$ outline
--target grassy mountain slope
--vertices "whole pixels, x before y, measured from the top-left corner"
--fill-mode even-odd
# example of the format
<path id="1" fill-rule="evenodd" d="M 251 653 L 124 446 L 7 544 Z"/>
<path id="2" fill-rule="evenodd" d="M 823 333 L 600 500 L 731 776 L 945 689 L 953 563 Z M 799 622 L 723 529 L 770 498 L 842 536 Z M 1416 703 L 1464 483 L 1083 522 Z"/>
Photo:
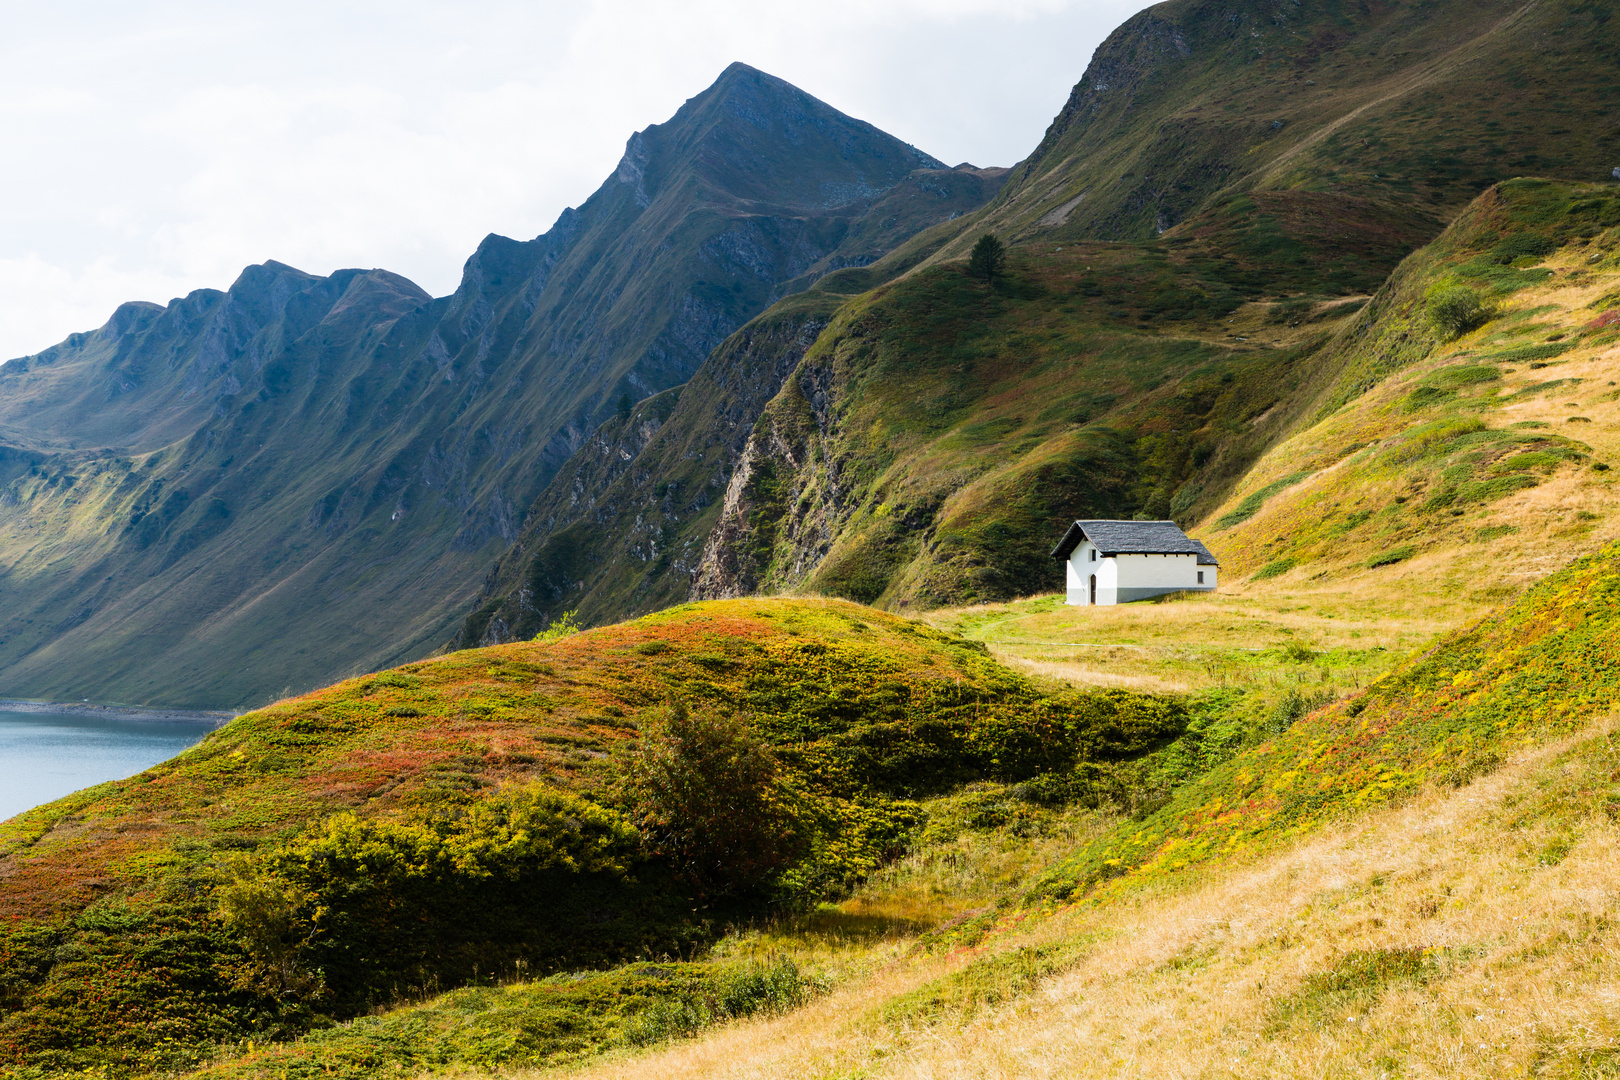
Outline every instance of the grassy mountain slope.
<path id="1" fill-rule="evenodd" d="M 1490 190 L 1433 245 L 1406 260 L 1387 286 L 1334 337 L 1307 338 L 1322 302 L 1242 303 L 1192 247 L 1069 244 L 1060 252 L 1018 247 L 1000 292 L 972 282 L 956 267 L 929 268 L 845 307 L 765 414 L 750 443 L 695 583 L 696 596 L 804 588 L 886 605 L 955 603 L 1031 594 L 1059 587 L 1047 547 L 1071 517 L 1148 515 L 1203 521 L 1202 534 L 1237 572 L 1329 577 L 1338 592 L 1373 563 L 1394 564 L 1441 543 L 1456 549 L 1454 578 L 1468 575 L 1481 550 L 1466 543 L 1496 539 L 1503 558 L 1523 539 L 1486 507 L 1544 506 L 1549 491 L 1521 495 L 1550 475 L 1569 490 L 1568 520 L 1534 532 L 1563 532 L 1565 552 L 1613 509 L 1583 432 L 1605 426 L 1608 326 L 1587 326 L 1607 301 L 1620 204 L 1609 187 L 1520 180 Z M 1447 290 L 1498 315 L 1450 345 L 1428 312 Z M 1333 417 L 1270 450 L 1221 511 L 1205 517 L 1267 439 L 1327 413 Z M 1292 322 L 1295 348 L 1249 353 L 1253 324 Z M 1570 381 L 1533 373 L 1588 358 L 1596 365 Z M 1559 271 L 1535 266 L 1564 249 Z M 1417 380 L 1390 374 L 1423 361 Z M 1561 390 L 1556 417 L 1546 395 Z"/>
<path id="2" fill-rule="evenodd" d="M 1504 595 L 1620 531 L 1620 513 L 1611 466 L 1620 452 L 1614 383 L 1620 376 L 1613 346 L 1620 336 L 1605 315 L 1620 288 L 1620 192 L 1612 187 L 1516 180 L 1486 194 L 1433 245 L 1411 258 L 1328 352 L 1335 375 L 1310 423 L 1271 450 L 1209 519 L 1209 537 L 1238 574 L 1260 573 L 1314 594 L 1350 592 L 1379 575 L 1412 579 L 1412 588 L 1469 589 Z M 1459 291 L 1485 306 L 1479 325 L 1453 339 L 1429 318 L 1438 296 Z"/>
<path id="3" fill-rule="evenodd" d="M 104 328 L 0 368 L 0 441 L 8 444 L 0 554 L 0 685 L 7 696 L 206 706 L 252 705 L 291 690 L 424 654 L 464 615 L 490 562 L 518 533 L 525 509 L 590 431 L 619 405 L 686 381 L 713 347 L 764 307 L 830 269 L 869 262 L 918 228 L 980 204 L 1000 182 L 997 170 L 952 169 L 772 77 L 737 64 L 668 121 L 635 135 L 616 174 L 546 235 L 526 243 L 490 236 L 469 261 L 457 293 L 435 301 L 393 274 L 345 271 L 325 280 L 273 263 L 249 269 L 227 293 L 204 290 L 167 306 L 125 305 Z"/>
<path id="4" fill-rule="evenodd" d="M 930 268 L 846 306 L 768 409 L 751 440 L 694 586 L 696 595 L 732 595 L 757 589 L 807 588 L 886 605 L 934 605 L 1026 595 L 1059 587 L 1058 569 L 1047 553 L 1065 519 L 1147 514 L 1188 520 L 1203 489 L 1194 474 L 1240 469 L 1311 395 L 1314 349 L 1346 308 L 1324 307 L 1324 321 L 1288 330 L 1289 347 L 1260 349 L 1226 336 L 1222 318 L 1245 302 L 1215 264 L 1167 245 L 1078 244 L 1055 250 L 1014 248 L 1007 275 L 992 287 L 970 280 L 960 266 Z"/>
<path id="5" fill-rule="evenodd" d="M 236 719 L 191 750 L 134 778 L 95 787 L 0 824 L 0 1062 L 11 1069 L 105 1066 L 120 1074 L 172 1068 L 206 1055 L 216 1041 L 274 1039 L 387 1002 L 490 975 L 581 968 L 698 949 L 731 920 L 843 893 L 899 851 L 926 815 L 916 800 L 987 776 L 1010 782 L 1084 761 L 1134 756 L 1174 736 L 1187 722 L 1181 703 L 1127 694 L 1049 697 L 971 644 L 897 617 L 834 601 L 739 600 L 672 609 L 639 621 L 553 640 L 466 651 L 349 681 Z M 772 779 L 754 803 L 723 772 L 684 772 L 684 796 L 717 800 L 705 836 L 732 836 L 718 872 L 676 857 L 683 848 L 625 787 L 632 752 L 666 721 L 672 696 L 698 715 L 723 718 L 739 709 L 753 761 L 769 761 Z M 739 884 L 724 875 L 768 840 L 783 852 L 769 879 Z"/>
<path id="6" fill-rule="evenodd" d="M 788 1016 L 732 1024 L 712 1033 L 567 1074 L 605 1080 L 771 1075 L 896 1077 L 1063 1076 L 1514 1075 L 1582 1078 L 1612 1075 L 1619 1036 L 1610 1004 L 1620 982 L 1610 887 L 1620 740 L 1600 732 L 1520 755 L 1492 774 L 1455 789 L 1437 786 L 1402 804 L 1299 840 L 1267 859 L 1207 875 L 1183 888 L 1145 892 L 1128 904 L 1067 907 L 1046 918 L 1010 917 L 970 949 L 929 940 Z M 918 865 L 917 886 L 950 879 Z M 832 949 L 805 941 L 803 954 L 826 956 Z M 872 897 L 879 910 L 901 898 L 879 894 Z M 238 1075 L 275 1076 L 271 1067 Z"/>
<path id="7" fill-rule="evenodd" d="M 1176 0 L 1152 6 L 1124 23 L 1101 47 L 1037 149 L 1015 169 L 1001 195 L 974 218 L 948 223 L 890 256 L 893 262 L 964 257 L 975 236 L 988 229 L 1009 240 L 1143 239 L 1168 230 L 1180 236 L 1205 230 L 1236 206 L 1246 210 L 1229 239 L 1275 258 L 1326 223 L 1350 247 L 1374 241 L 1396 221 L 1428 222 L 1429 236 L 1487 186 L 1520 174 L 1590 182 L 1606 177 L 1614 164 L 1601 133 L 1616 103 L 1615 24 L 1606 5 L 1585 0 L 1410 3 L 1251 0 L 1236 5 Z"/>

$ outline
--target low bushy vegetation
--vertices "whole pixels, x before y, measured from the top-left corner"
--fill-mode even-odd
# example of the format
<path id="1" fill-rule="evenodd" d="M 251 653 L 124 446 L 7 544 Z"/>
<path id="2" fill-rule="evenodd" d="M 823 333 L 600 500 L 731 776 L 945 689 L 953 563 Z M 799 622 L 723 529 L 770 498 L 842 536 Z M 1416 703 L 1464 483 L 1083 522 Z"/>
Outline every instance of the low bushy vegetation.
<path id="1" fill-rule="evenodd" d="M 1426 304 L 1428 318 L 1443 340 L 1450 341 L 1484 324 L 1491 316 L 1493 308 L 1477 290 L 1461 286 L 1439 286 L 1429 292 Z"/>

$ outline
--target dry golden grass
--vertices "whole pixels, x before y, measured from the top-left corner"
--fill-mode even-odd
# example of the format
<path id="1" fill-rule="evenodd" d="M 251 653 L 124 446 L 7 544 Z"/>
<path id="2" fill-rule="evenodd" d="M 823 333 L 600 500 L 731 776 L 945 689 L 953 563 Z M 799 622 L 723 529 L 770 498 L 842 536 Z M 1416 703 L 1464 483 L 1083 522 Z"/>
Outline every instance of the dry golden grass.
<path id="1" fill-rule="evenodd" d="M 1349 597 L 1277 582 L 1257 582 L 1165 602 L 1093 607 L 1063 605 L 1058 596 L 932 612 L 922 617 L 940 628 L 986 642 L 995 658 L 1043 682 L 1153 692 L 1186 692 L 1231 685 L 1308 686 L 1341 694 L 1368 684 L 1414 648 L 1425 647 L 1437 636 L 1487 609 L 1487 604 L 1457 594 L 1432 593 L 1430 602 L 1416 604 L 1397 586 Z M 1291 645 L 1318 654 L 1313 661 L 1282 653 Z"/>
<path id="2" fill-rule="evenodd" d="M 1406 804 L 1320 834 L 1255 865 L 1205 872 L 1204 880 L 1101 910 L 1069 909 L 1000 933 L 978 948 L 940 954 L 888 952 L 882 964 L 794 1015 L 717 1030 L 704 1038 L 581 1070 L 583 1076 L 630 1080 L 699 1077 L 942 1078 L 1137 1077 L 1347 1077 L 1604 1076 L 1620 1069 L 1620 837 L 1609 801 L 1620 754 L 1611 722 L 1576 738 L 1522 755 L 1462 790 L 1432 790 Z M 896 998 L 997 952 L 1089 941 L 1066 970 L 1043 981 L 1033 993 L 967 1018 L 949 1013 L 921 1021 L 892 1020 Z M 1313 981 L 1359 951 L 1423 949 L 1425 977 L 1312 995 Z"/>
<path id="3" fill-rule="evenodd" d="M 1243 578 L 1291 548 L 1297 527 L 1357 508 L 1384 508 L 1412 477 L 1369 468 L 1365 459 L 1344 456 L 1346 447 L 1380 443 L 1439 415 L 1431 409 L 1410 413 L 1403 407 L 1405 396 L 1438 368 L 1470 363 L 1496 349 L 1558 337 L 1576 343 L 1573 351 L 1535 368 L 1524 364 L 1506 367 L 1496 398 L 1478 414 L 1492 429 L 1539 422 L 1548 432 L 1585 443 L 1597 460 L 1616 464 L 1620 441 L 1620 346 L 1581 343 L 1580 332 L 1594 314 L 1588 305 L 1620 286 L 1620 273 L 1589 270 L 1583 252 L 1574 249 L 1546 262 L 1553 274 L 1544 285 L 1514 294 L 1502 318 L 1438 350 L 1432 358 L 1387 380 L 1333 414 L 1282 439 L 1256 465 L 1242 485 L 1196 531 L 1223 561 L 1223 592 L 1249 590 Z M 1427 607 L 1455 595 L 1492 607 L 1501 596 L 1480 595 L 1481 569 L 1508 562 L 1516 564 L 1504 574 L 1511 590 L 1620 534 L 1620 476 L 1569 465 L 1538 486 L 1451 517 L 1424 521 L 1421 546 L 1432 561 L 1424 572 L 1365 569 L 1362 563 L 1384 545 L 1377 522 L 1321 545 L 1294 570 L 1262 584 L 1304 590 L 1328 602 L 1399 589 Z M 1317 474 L 1271 499 L 1258 514 L 1232 529 L 1216 530 L 1212 524 L 1250 492 L 1303 469 Z M 1480 530 L 1512 526 L 1517 532 L 1481 539 Z M 1540 557 L 1541 568 L 1518 565 L 1527 551 Z M 1504 326 L 1521 331 L 1503 339 Z"/>
<path id="4" fill-rule="evenodd" d="M 991 653 L 997 660 L 1040 681 L 1123 689 L 1147 693 L 1186 693 L 1197 688 L 1192 679 L 1175 679 L 1153 674 L 1133 674 L 1108 665 L 1110 656 L 1099 656 L 1089 663 L 1077 654 L 1071 659 L 1034 659 L 1003 646 L 991 646 Z M 1107 650 L 1115 654 L 1121 650 Z"/>

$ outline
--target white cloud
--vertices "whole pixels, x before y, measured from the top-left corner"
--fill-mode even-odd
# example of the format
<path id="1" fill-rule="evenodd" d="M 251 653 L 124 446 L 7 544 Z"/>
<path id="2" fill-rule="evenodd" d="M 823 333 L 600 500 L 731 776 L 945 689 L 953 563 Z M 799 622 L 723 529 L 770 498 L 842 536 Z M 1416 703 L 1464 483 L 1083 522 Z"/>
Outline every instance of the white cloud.
<path id="1" fill-rule="evenodd" d="M 1033 148 L 1103 36 L 1142 5 L 1141 0 L 825 0 L 816 4 L 730 0 L 553 0 L 539 3 L 347 2 L 304 0 L 227 6 L 200 0 L 8 5 L 8 34 L 0 43 L 0 144 L 8 149 L 0 195 L 0 357 L 31 352 L 102 321 L 124 299 L 166 300 L 195 287 L 226 287 L 245 264 L 273 258 L 322 274 L 344 266 L 386 266 L 439 295 L 454 289 L 463 260 L 487 231 L 528 238 L 547 229 L 564 206 L 580 204 L 610 172 L 630 132 L 663 121 L 735 59 L 767 70 L 951 163 L 1012 164 Z"/>

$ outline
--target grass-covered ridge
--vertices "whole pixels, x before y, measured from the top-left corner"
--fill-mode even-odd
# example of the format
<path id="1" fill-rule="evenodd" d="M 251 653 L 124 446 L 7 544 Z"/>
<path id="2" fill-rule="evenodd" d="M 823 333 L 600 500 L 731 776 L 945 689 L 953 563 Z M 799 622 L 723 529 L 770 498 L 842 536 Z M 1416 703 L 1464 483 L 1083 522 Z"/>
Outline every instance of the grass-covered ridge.
<path id="1" fill-rule="evenodd" d="M 1333 820 L 1408 796 L 1427 784 L 1463 784 L 1517 751 L 1570 733 L 1609 713 L 1620 696 L 1620 543 L 1614 543 L 1538 583 L 1516 602 L 1452 636 L 1375 683 L 1365 693 L 1325 707 L 1185 785 L 1164 808 L 1082 849 L 1049 875 L 1038 892 L 1062 898 L 1099 895 L 1215 859 L 1252 854 Z"/>
<path id="2" fill-rule="evenodd" d="M 408 996 L 491 978 L 606 966 L 640 956 L 690 955 L 725 925 L 774 903 L 803 904 L 841 895 L 905 848 L 928 815 L 916 800 L 984 779 L 1010 782 L 1096 760 L 1135 756 L 1177 735 L 1187 719 L 1174 700 L 1125 694 L 1048 696 L 973 644 L 901 618 L 833 600 L 740 600 L 678 607 L 637 621 L 550 640 L 471 650 L 360 678 L 238 718 L 189 751 L 130 780 L 101 785 L 0 825 L 0 1063 L 51 1069 L 100 1065 L 121 1073 L 182 1066 L 214 1043 L 273 1039 Z M 772 841 L 776 859 L 746 881 L 712 871 L 713 854 L 741 855 Z M 679 729 L 671 709 L 709 722 Z M 712 790 L 732 776 L 747 791 Z"/>

